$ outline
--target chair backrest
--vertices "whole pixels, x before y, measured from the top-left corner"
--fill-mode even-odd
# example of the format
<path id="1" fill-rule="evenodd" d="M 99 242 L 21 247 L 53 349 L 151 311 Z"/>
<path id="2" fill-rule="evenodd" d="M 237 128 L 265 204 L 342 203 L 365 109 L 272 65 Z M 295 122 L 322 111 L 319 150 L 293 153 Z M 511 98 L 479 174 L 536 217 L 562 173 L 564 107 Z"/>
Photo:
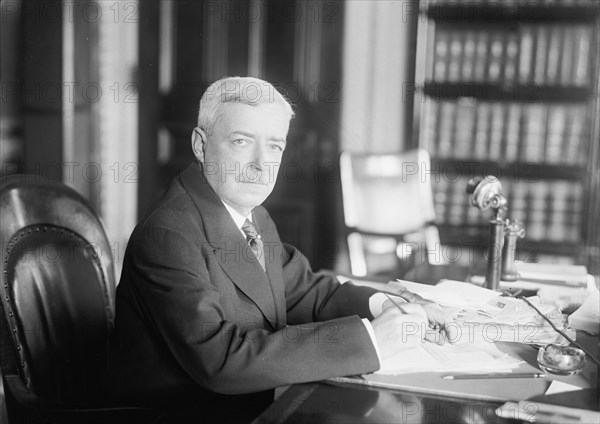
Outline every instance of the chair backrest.
<path id="1" fill-rule="evenodd" d="M 2 245 L 0 300 L 8 333 L 3 338 L 2 343 L 10 343 L 13 351 L 3 347 L 3 366 L 13 367 L 3 373 L 18 373 L 28 388 L 38 396 L 51 400 L 81 402 L 98 400 L 102 392 L 102 379 L 106 364 L 106 346 L 114 321 L 115 278 L 110 245 L 101 222 L 86 200 L 73 190 L 60 183 L 47 182 L 34 175 L 12 175 L 0 181 L 0 237 Z"/>
<path id="2" fill-rule="evenodd" d="M 396 154 L 359 154 L 343 152 L 340 158 L 340 165 L 345 223 L 348 231 L 347 239 L 351 273 L 359 278 L 367 276 L 393 278 L 404 275 L 418 260 L 416 252 L 426 253 L 417 255 L 432 264 L 440 263 L 435 251 L 440 245 L 438 229 L 433 225 L 436 216 L 430 178 L 431 174 L 430 158 L 426 150 L 418 149 Z"/>
<path id="3" fill-rule="evenodd" d="M 418 149 L 396 154 L 358 154 L 343 152 L 340 159 L 340 169 L 342 182 L 344 214 L 346 226 L 360 231 L 381 234 L 401 235 L 421 230 L 430 222 L 435 220 L 435 210 L 430 179 L 431 171 L 429 154 L 424 150 Z"/>

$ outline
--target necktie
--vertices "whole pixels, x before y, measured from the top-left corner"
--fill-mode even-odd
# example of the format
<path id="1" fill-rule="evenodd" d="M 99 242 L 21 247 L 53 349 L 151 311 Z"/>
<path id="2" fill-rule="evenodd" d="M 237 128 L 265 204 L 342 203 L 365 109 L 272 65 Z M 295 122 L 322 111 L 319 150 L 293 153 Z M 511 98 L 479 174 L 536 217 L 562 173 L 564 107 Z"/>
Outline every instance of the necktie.
<path id="1" fill-rule="evenodd" d="M 246 239 L 249 246 L 259 261 L 262 269 L 266 271 L 264 250 L 264 246 L 260 236 L 257 232 L 255 226 L 247 218 L 242 227 L 242 231 L 246 234 Z"/>

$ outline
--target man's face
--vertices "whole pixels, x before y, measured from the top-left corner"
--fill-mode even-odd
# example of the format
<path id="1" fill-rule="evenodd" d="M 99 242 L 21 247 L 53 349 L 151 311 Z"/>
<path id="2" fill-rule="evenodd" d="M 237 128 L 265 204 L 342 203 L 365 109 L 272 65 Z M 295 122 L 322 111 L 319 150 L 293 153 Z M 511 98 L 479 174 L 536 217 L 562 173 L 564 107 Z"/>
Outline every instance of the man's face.
<path id="1" fill-rule="evenodd" d="M 280 103 L 265 103 L 254 106 L 238 103 L 227 103 L 220 106 L 221 115 L 204 146 L 204 172 L 209 183 L 220 198 L 243 215 L 247 215 L 255 207 L 263 203 L 273 189 L 286 143 L 286 138 L 289 127 L 289 119 Z"/>

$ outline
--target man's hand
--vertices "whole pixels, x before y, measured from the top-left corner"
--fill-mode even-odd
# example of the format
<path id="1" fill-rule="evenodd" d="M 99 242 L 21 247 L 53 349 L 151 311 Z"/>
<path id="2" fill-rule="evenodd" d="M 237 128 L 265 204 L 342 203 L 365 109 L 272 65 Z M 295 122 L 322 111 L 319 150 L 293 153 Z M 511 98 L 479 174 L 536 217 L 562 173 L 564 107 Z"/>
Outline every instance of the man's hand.
<path id="1" fill-rule="evenodd" d="M 420 305 L 425 312 L 429 323 L 429 329 L 425 336 L 426 340 L 439 344 L 445 344 L 446 342 L 455 343 L 458 338 L 458 327 L 454 324 L 452 316 L 453 314 L 452 310 L 443 308 L 438 304 L 423 298 L 417 294 L 405 290 L 397 294 L 410 303 L 404 305 L 407 312 L 412 312 L 411 305 L 414 304 Z M 389 299 L 383 305 L 383 311 L 389 308 L 397 308 Z"/>
<path id="2" fill-rule="evenodd" d="M 425 338 L 427 340 L 441 345 L 446 342 L 455 343 L 458 338 L 458 329 L 453 321 L 452 312 L 443 308 L 439 304 L 424 299 L 421 301 L 414 302 L 421 306 L 426 312 L 430 327 L 434 331 L 428 331 Z"/>
<path id="3" fill-rule="evenodd" d="M 396 307 L 386 309 L 376 318 L 371 322 L 381 357 L 385 359 L 394 355 L 402 350 L 413 348 L 418 346 L 424 339 L 428 326 L 427 319 L 424 315 L 412 313 L 404 314 Z"/>

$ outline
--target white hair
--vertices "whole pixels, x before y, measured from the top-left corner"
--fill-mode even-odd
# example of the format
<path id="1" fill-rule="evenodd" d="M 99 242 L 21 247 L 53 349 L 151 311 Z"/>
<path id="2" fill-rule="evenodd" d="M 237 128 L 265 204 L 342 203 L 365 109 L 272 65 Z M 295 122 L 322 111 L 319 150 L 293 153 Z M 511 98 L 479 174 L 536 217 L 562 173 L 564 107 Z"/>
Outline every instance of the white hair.
<path id="1" fill-rule="evenodd" d="M 204 93 L 200 100 L 197 126 L 200 128 L 208 135 L 212 134 L 215 126 L 221 114 L 220 105 L 232 102 L 241 103 L 253 106 L 266 103 L 279 103 L 284 109 L 290 120 L 294 117 L 294 112 L 291 105 L 286 99 L 271 83 L 257 78 L 249 77 L 239 77 L 227 77 L 219 80 L 210 85 Z"/>

